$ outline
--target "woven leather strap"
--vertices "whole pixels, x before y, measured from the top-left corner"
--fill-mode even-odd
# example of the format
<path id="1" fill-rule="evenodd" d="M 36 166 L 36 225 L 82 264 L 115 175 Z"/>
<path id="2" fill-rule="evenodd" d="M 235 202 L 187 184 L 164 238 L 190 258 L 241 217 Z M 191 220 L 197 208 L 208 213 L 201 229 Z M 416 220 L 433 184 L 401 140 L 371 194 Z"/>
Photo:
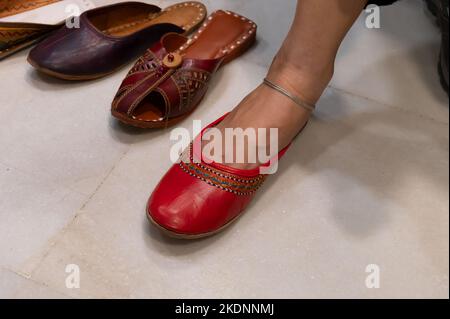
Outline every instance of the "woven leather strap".
<path id="1" fill-rule="evenodd" d="M 124 80 L 114 100 L 113 105 L 115 110 L 131 118 L 135 110 L 138 106 L 147 96 L 153 92 L 157 92 L 163 97 L 165 110 L 164 119 L 181 115 L 192 109 L 199 101 L 206 91 L 209 82 L 211 78 L 211 72 L 216 68 L 220 61 L 218 60 L 207 60 L 207 62 L 200 60 L 189 59 L 186 66 L 181 65 L 174 68 L 168 68 L 164 63 L 164 57 L 167 56 L 167 51 L 160 49 L 155 49 L 155 52 L 148 50 L 146 54 L 137 61 Z"/>

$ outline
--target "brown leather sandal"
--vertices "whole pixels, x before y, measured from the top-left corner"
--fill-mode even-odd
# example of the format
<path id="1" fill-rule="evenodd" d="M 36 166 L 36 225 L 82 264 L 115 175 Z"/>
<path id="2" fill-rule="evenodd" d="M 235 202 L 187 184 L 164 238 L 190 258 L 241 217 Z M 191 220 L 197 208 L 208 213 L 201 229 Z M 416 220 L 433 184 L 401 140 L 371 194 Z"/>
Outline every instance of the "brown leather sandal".
<path id="1" fill-rule="evenodd" d="M 61 0 L 35 0 L 31 1 L 27 0 L 0 0 L 0 18 L 2 18 L 17 14 L 38 8 L 44 6 L 60 1 Z"/>
<path id="2" fill-rule="evenodd" d="M 159 43 L 150 49 L 136 63 L 122 83 L 112 103 L 112 115 L 126 124 L 142 128 L 159 128 L 171 126 L 179 122 L 188 116 L 202 100 L 207 91 L 209 82 L 218 68 L 242 54 L 255 42 L 257 25 L 253 22 L 233 12 L 220 10 L 212 14 L 203 25 L 190 39 L 181 35 L 172 33 L 163 37 Z"/>

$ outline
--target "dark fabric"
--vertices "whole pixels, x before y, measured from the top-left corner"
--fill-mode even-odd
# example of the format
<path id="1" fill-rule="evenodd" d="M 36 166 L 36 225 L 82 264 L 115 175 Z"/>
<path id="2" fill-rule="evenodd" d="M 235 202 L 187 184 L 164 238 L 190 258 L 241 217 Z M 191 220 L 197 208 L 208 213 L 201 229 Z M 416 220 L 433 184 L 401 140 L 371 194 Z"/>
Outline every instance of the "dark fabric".
<path id="1" fill-rule="evenodd" d="M 370 4 L 375 4 L 380 6 L 394 4 L 392 3 L 399 1 L 397 0 L 369 0 L 368 2 L 368 6 Z"/>

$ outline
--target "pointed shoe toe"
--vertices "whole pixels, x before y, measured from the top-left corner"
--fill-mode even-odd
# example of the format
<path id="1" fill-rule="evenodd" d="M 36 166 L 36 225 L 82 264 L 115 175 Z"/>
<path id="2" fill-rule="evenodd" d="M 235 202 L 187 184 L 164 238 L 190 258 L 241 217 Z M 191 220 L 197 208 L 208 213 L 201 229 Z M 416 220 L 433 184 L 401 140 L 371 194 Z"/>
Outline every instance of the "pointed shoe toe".
<path id="1" fill-rule="evenodd" d="M 165 233 L 173 237 L 188 239 L 193 239 L 205 237 L 213 235 L 227 226 L 234 220 L 251 200 L 252 195 L 240 195 L 221 189 L 216 185 L 211 184 L 200 179 L 186 168 L 189 164 L 183 163 L 174 165 L 164 177 L 154 191 L 149 200 L 147 207 L 147 212 L 149 219 Z"/>

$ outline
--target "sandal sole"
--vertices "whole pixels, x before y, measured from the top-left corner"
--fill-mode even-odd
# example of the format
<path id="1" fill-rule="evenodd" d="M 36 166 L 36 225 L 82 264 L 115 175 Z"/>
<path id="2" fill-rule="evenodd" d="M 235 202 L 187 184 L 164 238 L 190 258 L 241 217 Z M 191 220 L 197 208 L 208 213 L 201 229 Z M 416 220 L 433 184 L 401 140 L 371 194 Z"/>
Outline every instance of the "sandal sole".
<path id="1" fill-rule="evenodd" d="M 180 233 L 175 232 L 166 228 L 155 221 L 151 216 L 147 210 L 146 215 L 151 225 L 155 226 L 158 230 L 169 237 L 174 239 L 187 240 L 196 240 L 203 239 L 214 236 L 221 232 L 225 230 L 238 220 L 243 214 L 243 211 L 223 226 L 215 231 L 199 234 L 192 235 Z"/>

